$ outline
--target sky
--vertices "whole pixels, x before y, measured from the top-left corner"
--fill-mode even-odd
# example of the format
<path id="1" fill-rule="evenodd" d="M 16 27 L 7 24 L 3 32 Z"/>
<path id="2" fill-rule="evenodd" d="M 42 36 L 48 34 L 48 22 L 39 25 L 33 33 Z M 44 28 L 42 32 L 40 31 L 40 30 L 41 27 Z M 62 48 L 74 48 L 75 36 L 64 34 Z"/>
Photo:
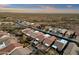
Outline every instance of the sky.
<path id="1" fill-rule="evenodd" d="M 7 12 L 20 13 L 79 13 L 79 4 L 0 4 L 0 12 Z"/>

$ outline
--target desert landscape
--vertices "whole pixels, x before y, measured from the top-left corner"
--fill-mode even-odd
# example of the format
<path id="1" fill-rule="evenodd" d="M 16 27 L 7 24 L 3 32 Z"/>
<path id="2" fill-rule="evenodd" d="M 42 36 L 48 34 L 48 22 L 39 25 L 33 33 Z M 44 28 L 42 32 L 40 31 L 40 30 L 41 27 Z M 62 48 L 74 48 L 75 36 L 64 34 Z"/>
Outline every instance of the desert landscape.
<path id="1" fill-rule="evenodd" d="M 20 55 L 18 54 L 24 55 L 28 55 L 26 54 L 31 55 L 69 55 L 78 54 L 79 50 L 79 30 L 78 32 L 79 26 L 79 14 L 48 14 L 44 13 L 46 14 L 42 13 L 15 13 L 1 12 L 0 15 L 0 29 L 1 33 L 5 33 L 6 32 L 10 34 L 11 35 L 10 38 L 12 38 L 12 36 L 15 37 L 16 41 L 17 41 L 16 45 L 18 45 L 17 43 L 21 44 L 23 47 L 20 52 L 16 52 L 18 51 L 20 50 L 15 51 L 12 53 L 10 54 L 13 55 Z M 41 42 L 36 39 L 38 38 L 41 39 L 39 40 L 44 39 L 43 37 L 42 39 L 40 35 L 42 35 L 44 32 L 44 35 L 53 37 L 52 40 L 57 40 L 59 43 L 57 43 L 53 41 L 52 42 L 50 38 L 50 41 L 43 41 Z M 38 34 L 37 38 L 32 38 L 34 37 L 31 35 L 35 35 L 35 34 L 31 32 L 31 34 L 29 31 L 32 31 L 37 33 Z M 47 42 L 49 42 L 49 44 L 54 44 L 49 46 L 50 47 L 45 47 L 49 45 L 46 44 L 46 46 L 42 45 L 46 43 Z M 58 46 L 60 47 L 57 49 L 56 48 L 54 45 L 56 45 L 59 44 Z M 7 54 L 4 52 L 0 52 L 0 54 Z M 42 34 L 39 35 L 39 33 L 40 31 Z M 67 32 L 71 33 L 72 34 L 67 34 Z M 3 41 L 7 39 L 2 40 L 4 39 L 2 39 L 1 43 Z M 14 43 L 11 43 L 15 41 L 13 41 L 9 43 L 12 44 Z M 43 48 L 46 49 L 48 50 L 43 50 Z M 0 51 L 5 51 L 4 49 Z M 61 44 L 60 41 L 60 40 L 62 40 Z M 26 34 L 30 33 L 29 35 Z M 27 52 L 22 51 L 24 50 Z M 6 38 L 5 35 L 4 38 Z M 72 50 L 69 49 L 72 48 Z M 5 43 L 7 42 L 6 40 Z M 8 38 L 7 40 L 9 40 Z M 46 38 L 45 40 L 47 40 Z M 63 47 L 62 45 L 63 43 Z M 5 49 L 7 49 L 6 47 Z M 28 30 L 28 33 L 27 31 Z M 2 32 L 3 31 L 5 32 Z M 29 36 L 30 35 L 32 36 Z"/>
<path id="2" fill-rule="evenodd" d="M 78 24 L 79 26 L 79 14 L 29 14 L 25 13 L 27 14 L 19 13 L 0 13 L 0 21 L 3 22 L 4 21 L 15 22 L 17 19 L 29 22 L 38 23 L 38 24 L 42 24 L 54 27 L 66 28 L 67 29 L 78 31 L 79 27 Z"/>

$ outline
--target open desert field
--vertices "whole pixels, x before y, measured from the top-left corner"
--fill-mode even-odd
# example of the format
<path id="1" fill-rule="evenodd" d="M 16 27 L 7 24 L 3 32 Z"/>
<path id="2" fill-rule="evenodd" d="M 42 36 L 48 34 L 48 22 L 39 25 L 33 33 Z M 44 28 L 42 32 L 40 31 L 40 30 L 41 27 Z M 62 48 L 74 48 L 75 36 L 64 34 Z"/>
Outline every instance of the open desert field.
<path id="1" fill-rule="evenodd" d="M 33 14 L 29 13 L 31 14 L 23 13 L 0 13 L 0 21 L 11 21 L 15 22 L 17 19 L 31 22 L 35 23 L 40 24 L 48 25 L 49 27 L 49 25 L 53 27 L 57 27 L 70 29 L 73 30 L 78 31 L 79 27 L 79 14 Z"/>

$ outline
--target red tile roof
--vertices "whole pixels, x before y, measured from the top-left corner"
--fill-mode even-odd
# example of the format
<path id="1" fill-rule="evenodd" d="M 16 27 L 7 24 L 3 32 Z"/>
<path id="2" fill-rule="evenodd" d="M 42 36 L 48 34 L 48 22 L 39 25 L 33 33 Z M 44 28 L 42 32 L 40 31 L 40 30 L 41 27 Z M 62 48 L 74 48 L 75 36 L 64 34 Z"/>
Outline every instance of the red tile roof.
<path id="1" fill-rule="evenodd" d="M 42 42 L 46 45 L 46 43 L 49 47 L 57 38 L 55 36 L 52 36 L 47 38 Z"/>
<path id="2" fill-rule="evenodd" d="M 25 48 L 20 48 L 13 51 L 10 55 L 28 55 L 33 52 L 28 48 L 27 47 Z"/>
<path id="3" fill-rule="evenodd" d="M 33 31 L 33 30 L 29 28 L 27 28 L 21 31 L 25 34 L 30 33 Z"/>
<path id="4" fill-rule="evenodd" d="M 54 44 L 52 45 L 57 46 L 57 50 L 60 51 L 64 48 L 64 44 L 60 42 L 57 40 L 56 40 Z"/>
<path id="5" fill-rule="evenodd" d="M 49 49 L 49 48 L 41 44 L 39 44 L 35 47 L 38 47 L 36 48 L 42 51 L 48 51 Z"/>
<path id="6" fill-rule="evenodd" d="M 0 50 L 2 52 L 11 52 L 14 48 L 18 47 L 22 47 L 21 44 L 17 43 L 13 43 L 15 44 L 10 44 L 10 45 Z"/>
<path id="7" fill-rule="evenodd" d="M 38 41 L 42 42 L 44 39 L 44 34 L 42 32 L 39 32 L 35 33 L 35 39 L 37 40 L 38 38 Z"/>
<path id="8" fill-rule="evenodd" d="M 39 42 L 42 42 L 44 40 L 45 36 L 43 35 L 39 35 L 36 37 L 36 41 L 38 39 Z"/>
<path id="9" fill-rule="evenodd" d="M 17 40 L 13 39 L 9 39 L 3 42 L 7 45 L 5 46 L 7 46 L 14 43 L 16 44 L 17 42 Z"/>
<path id="10" fill-rule="evenodd" d="M 41 32 L 37 32 L 34 34 L 39 35 L 45 35 Z"/>

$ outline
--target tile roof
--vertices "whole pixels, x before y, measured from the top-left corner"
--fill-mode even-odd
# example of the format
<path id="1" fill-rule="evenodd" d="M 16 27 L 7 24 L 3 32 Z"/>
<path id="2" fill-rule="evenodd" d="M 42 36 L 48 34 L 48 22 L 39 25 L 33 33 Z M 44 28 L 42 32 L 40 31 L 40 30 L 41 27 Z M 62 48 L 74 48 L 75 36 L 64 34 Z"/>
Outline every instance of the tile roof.
<path id="1" fill-rule="evenodd" d="M 0 38 L 0 42 L 3 42 L 9 39 L 11 37 L 8 35 L 4 35 Z"/>
<path id="2" fill-rule="evenodd" d="M 29 36 L 31 36 L 33 33 L 33 31 L 31 30 L 26 33 L 25 34 Z"/>
<path id="3" fill-rule="evenodd" d="M 6 52 L 0 52 L 0 55 L 8 55 L 8 53 Z"/>
<path id="4" fill-rule="evenodd" d="M 54 36 L 52 36 L 47 38 L 43 41 L 43 45 L 44 43 L 46 46 L 50 46 L 57 38 Z M 48 45 L 46 45 L 46 44 L 47 44 Z"/>
<path id="5" fill-rule="evenodd" d="M 17 40 L 13 39 L 9 39 L 3 42 L 7 45 L 5 46 L 7 46 L 14 43 L 17 43 Z"/>
<path id="6" fill-rule="evenodd" d="M 41 32 L 33 32 L 37 35 L 45 35 Z"/>
<path id="7" fill-rule="evenodd" d="M 38 47 L 36 48 L 42 51 L 48 51 L 50 49 L 42 44 L 39 44 L 35 47 Z"/>
<path id="8" fill-rule="evenodd" d="M 36 37 L 36 41 L 37 40 L 40 42 L 42 42 L 44 39 L 45 38 L 44 35 L 39 35 Z"/>
<path id="9" fill-rule="evenodd" d="M 62 51 L 62 50 L 66 44 L 63 43 L 58 40 L 56 40 L 54 44 L 51 46 L 54 48 L 58 50 L 58 51 Z"/>
<path id="10" fill-rule="evenodd" d="M 45 38 L 47 38 L 51 36 L 48 34 L 44 34 Z"/>
<path id="11" fill-rule="evenodd" d="M 2 49 L 0 49 L 0 52 L 6 52 L 10 53 L 12 50 L 18 47 L 22 47 L 21 44 L 17 43 L 13 44 L 11 44 L 8 46 Z"/>
<path id="12" fill-rule="evenodd" d="M 41 32 L 37 32 L 39 33 L 35 33 L 35 39 L 40 42 L 42 42 L 44 39 L 44 34 Z"/>
<path id="13" fill-rule="evenodd" d="M 25 28 L 27 29 L 22 30 L 23 33 L 27 35 L 31 34 L 33 31 L 33 30 L 29 28 Z"/>
<path id="14" fill-rule="evenodd" d="M 29 48 L 25 47 L 27 48 L 20 48 L 13 51 L 10 55 L 28 55 L 32 52 Z"/>

